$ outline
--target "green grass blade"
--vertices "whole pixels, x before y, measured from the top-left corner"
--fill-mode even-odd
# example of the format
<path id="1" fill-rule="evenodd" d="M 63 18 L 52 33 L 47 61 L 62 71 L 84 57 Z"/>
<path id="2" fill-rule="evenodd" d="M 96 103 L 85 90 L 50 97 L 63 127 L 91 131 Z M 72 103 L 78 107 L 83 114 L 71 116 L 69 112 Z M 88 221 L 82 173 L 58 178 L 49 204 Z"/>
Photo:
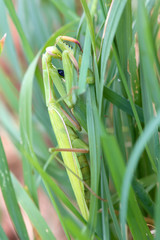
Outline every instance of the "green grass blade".
<path id="1" fill-rule="evenodd" d="M 140 182 L 146 190 L 148 192 L 156 186 L 157 181 L 157 177 L 155 173 L 151 174 L 147 176 L 140 179 L 139 180 Z M 153 184 L 150 184 L 151 183 Z"/>
<path id="2" fill-rule="evenodd" d="M 119 22 L 117 30 L 115 39 L 117 48 L 118 50 L 121 66 L 125 74 L 126 78 L 130 75 L 128 75 L 128 70 L 127 66 L 128 62 L 128 57 L 130 50 L 132 42 L 132 21 L 131 4 L 131 0 L 128 0 L 125 7 Z"/>
<path id="3" fill-rule="evenodd" d="M 14 144 L 19 142 L 20 140 L 20 135 L 18 129 L 17 123 L 15 121 L 12 117 L 12 115 L 1 102 L 0 105 L 0 122 L 1 124 L 4 128 L 9 134 L 12 139 L 12 140 L 14 143 Z"/>
<path id="4" fill-rule="evenodd" d="M 9 12 L 11 18 L 13 22 L 14 23 L 17 30 L 21 39 L 24 51 L 28 61 L 30 62 L 34 59 L 34 55 L 32 50 L 26 37 L 23 30 L 20 22 L 16 14 L 16 12 L 12 1 L 10 0 L 3 0 Z M 39 84 L 42 90 L 43 90 L 43 87 L 41 75 L 39 69 L 37 69 L 36 74 Z"/>
<path id="5" fill-rule="evenodd" d="M 101 204 L 102 211 L 102 215 L 101 219 L 102 218 L 101 222 L 102 226 L 102 234 L 101 234 L 103 237 L 103 239 L 110 239 L 110 232 L 111 230 L 109 226 L 110 226 L 109 223 L 109 217 L 108 206 L 107 202 L 102 201 Z M 104 177 L 102 173 L 101 184 L 101 195 L 103 199 L 104 199 L 108 198 L 106 197 L 106 193 L 105 189 L 106 189 L 106 184 L 108 185 L 109 184 L 107 182 L 103 182 L 102 178 L 103 179 Z M 107 188 L 109 187 L 107 185 Z"/>
<path id="6" fill-rule="evenodd" d="M 130 92 L 130 90 L 127 83 L 127 80 L 121 66 L 118 56 L 117 52 L 114 46 L 113 49 L 114 56 L 116 60 L 117 65 L 119 72 L 120 75 L 123 83 L 124 87 L 125 90 L 131 105 L 133 111 L 137 126 L 139 133 L 142 133 L 142 126 L 140 122 L 140 120 L 138 116 L 138 114 L 133 101 L 132 96 Z M 146 146 L 146 150 L 149 158 L 152 165 L 153 169 L 156 169 L 155 164 L 155 159 L 153 159 L 148 148 L 148 146 Z"/>
<path id="7" fill-rule="evenodd" d="M 99 134 L 100 132 L 98 127 L 97 116 L 96 102 L 94 90 L 94 86 L 89 86 L 87 93 L 87 115 L 88 135 L 89 140 L 90 158 L 91 178 L 91 187 L 93 191 L 97 194 L 98 194 L 98 187 L 100 179 L 100 138 Z M 97 219 L 97 213 L 96 215 L 98 205 L 97 204 L 97 200 L 95 196 L 91 195 L 90 212 L 89 221 L 91 230 L 93 233 Z"/>
<path id="8" fill-rule="evenodd" d="M 21 65 L 18 58 L 13 41 L 13 36 L 12 36 L 7 15 L 7 11 L 5 5 L 3 1 L 1 1 L 0 4 L 0 14 L 1 18 L 0 25 L 0 34 L 2 34 L 7 33 L 7 37 L 5 43 L 5 51 L 4 53 L 7 57 L 7 61 L 12 68 L 12 71 L 14 71 L 20 80 L 20 79 L 22 76 L 22 72 Z M 14 58 L 14 62 L 13 60 Z"/>
<path id="9" fill-rule="evenodd" d="M 83 7 L 87 21 L 87 23 L 90 34 L 92 45 L 95 56 L 96 56 L 96 47 L 95 36 L 93 24 L 92 19 L 92 15 L 91 17 L 90 11 L 87 5 L 87 2 L 85 0 L 81 0 L 81 3 Z"/>
<path id="10" fill-rule="evenodd" d="M 141 77 L 141 84 L 143 85 L 142 92 L 142 103 L 144 116 L 144 120 L 145 126 L 154 116 L 154 112 L 152 99 L 150 93 L 147 88 L 146 84 L 146 80 L 144 78 L 142 74 Z M 159 143 L 158 132 L 158 128 L 150 139 L 148 143 L 148 147 L 150 151 L 152 158 L 155 159 L 155 163 L 157 167 L 158 166 L 159 150 Z"/>
<path id="11" fill-rule="evenodd" d="M 125 168 L 124 162 L 117 143 L 115 140 L 114 136 L 108 135 L 104 129 L 102 131 L 102 144 L 107 163 L 109 167 L 115 186 L 119 196 L 121 196 L 121 189 Z M 136 200 L 134 194 L 133 190 L 130 191 L 128 206 L 127 219 L 129 226 L 131 232 L 134 239 L 146 239 L 146 233 L 148 237 L 148 239 L 152 239 L 152 237 L 148 228 L 145 222 Z M 123 239 L 127 239 L 125 237 L 125 232 L 123 227 L 123 231 L 122 233 Z M 121 207 L 121 211 L 123 210 Z"/>
<path id="12" fill-rule="evenodd" d="M 29 197 L 27 193 L 22 187 L 16 178 L 12 175 L 12 180 L 14 187 L 17 199 L 18 202 L 24 211 L 25 211 L 36 230 L 39 234 L 42 239 L 55 240 L 55 238 L 53 235 L 53 234 L 45 221 L 41 215 L 38 209 L 31 198 Z"/>
<path id="13" fill-rule="evenodd" d="M 140 181 L 134 179 L 133 182 L 132 186 L 136 195 L 139 199 L 144 208 L 151 217 L 154 218 L 154 213 L 155 205 L 153 201 L 147 192 L 144 188 L 142 184 L 141 185 Z"/>
<path id="14" fill-rule="evenodd" d="M 84 227 L 81 223 L 80 223 L 73 221 L 71 221 L 71 219 L 67 217 L 66 216 L 64 220 L 67 227 L 69 231 L 73 237 L 73 239 L 76 239 L 78 235 L 78 239 L 81 240 L 85 240 L 83 239 L 87 240 L 90 238 L 88 238 L 89 236 L 89 232 L 85 230 L 83 231 L 80 230 L 85 228 Z"/>
<path id="15" fill-rule="evenodd" d="M 140 57 L 142 69 L 143 74 L 147 88 L 147 91 L 150 91 L 150 93 L 155 104 L 156 109 L 160 109 L 160 103 L 159 99 L 160 93 L 160 89 L 158 81 L 156 74 L 156 56 L 153 39 L 151 32 L 151 26 L 150 28 L 149 18 L 147 14 L 147 11 L 144 4 L 144 1 L 139 1 L 138 4 L 137 22 L 138 36 L 139 41 Z"/>
<path id="16" fill-rule="evenodd" d="M 111 217 L 112 218 L 115 229 L 118 239 L 120 239 L 121 240 L 122 238 L 121 230 L 119 225 L 118 220 L 115 213 L 113 204 L 111 195 L 108 183 L 107 176 L 105 170 L 105 165 L 106 164 L 102 163 L 102 173 L 105 190 L 106 194 L 105 193 L 106 198 L 105 199 L 107 199 L 108 203 L 109 210 Z M 104 196 L 102 197 L 104 198 Z"/>
<path id="17" fill-rule="evenodd" d="M 70 20 L 77 20 L 79 18 L 77 14 L 72 10 L 61 0 L 58 1 L 54 0 L 50 0 L 54 5 L 64 16 Z"/>
<path id="18" fill-rule="evenodd" d="M 122 191 L 121 204 L 120 218 L 121 220 L 123 231 L 124 233 L 125 229 L 125 221 L 127 210 L 127 203 L 129 192 L 129 187 L 130 187 L 134 172 L 137 166 L 139 159 L 140 156 L 145 147 L 146 144 L 150 138 L 154 133 L 157 128 L 160 124 L 160 113 L 158 113 L 156 118 L 153 119 L 146 127 L 144 131 L 137 141 L 133 151 L 132 152 L 129 161 L 124 178 L 123 183 Z"/>
<path id="19" fill-rule="evenodd" d="M 132 45 L 129 53 L 128 60 L 128 71 L 130 79 L 132 91 L 134 102 L 136 104 L 140 106 L 140 107 L 142 106 L 141 93 L 140 81 L 139 72 L 137 68 L 137 64 L 138 58 L 137 56 L 138 52 L 136 46 L 137 48 L 136 41 L 136 34 L 133 41 L 132 40 Z"/>
<path id="20" fill-rule="evenodd" d="M 0 166 L 1 164 L 0 173 L 0 184 L 2 191 L 3 196 L 9 213 L 15 227 L 17 233 L 20 238 L 20 239 L 29 240 L 28 234 L 22 217 L 17 201 L 15 193 L 13 187 L 12 183 L 8 166 L 2 143 L 0 138 Z"/>
<path id="21" fill-rule="evenodd" d="M 99 2 L 101 10 L 103 17 L 104 20 L 107 14 L 106 11 L 108 10 L 105 10 L 109 7 L 106 7 L 106 4 L 104 0 L 100 0 Z"/>
<path id="22" fill-rule="evenodd" d="M 125 141 L 125 137 L 123 133 L 123 121 L 122 116 L 119 109 L 115 106 L 113 106 L 113 117 L 114 129 L 114 133 L 116 137 L 118 143 L 121 150 L 121 152 L 126 162 L 126 156 Z M 113 84 L 114 90 L 116 92 L 120 94 L 121 94 L 121 89 L 118 81 L 116 79 Z"/>
<path id="23" fill-rule="evenodd" d="M 14 23 L 19 34 L 22 41 L 23 48 L 27 57 L 29 61 L 33 61 L 32 60 L 34 57 L 33 53 L 26 37 L 24 33 L 18 18 L 16 14 L 14 6 L 12 1 L 10 0 L 3 0 L 3 1 L 5 4 L 8 10 L 12 20 Z"/>
<path id="24" fill-rule="evenodd" d="M 156 238 L 154 239 L 158 240 L 160 237 L 160 217 L 159 213 L 160 209 L 160 190 L 158 186 L 157 191 L 156 201 L 155 214 L 155 224 L 156 234 Z M 158 177 L 157 181 L 158 180 L 156 184 L 158 184 L 159 187 L 160 181 L 160 171 L 158 171 Z"/>
<path id="25" fill-rule="evenodd" d="M 17 90 L 12 83 L 5 75 L 0 69 L 0 83 L 1 89 L 0 91 L 3 91 L 4 96 L 5 96 L 7 101 L 15 113 L 18 113 L 18 92 Z"/>
<path id="26" fill-rule="evenodd" d="M 86 89 L 87 82 L 86 84 L 87 71 L 89 66 L 91 54 L 91 44 L 90 35 L 88 29 L 87 29 L 85 37 L 85 41 L 83 51 L 81 67 L 80 69 L 79 82 L 78 94 L 82 94 Z"/>
<path id="27" fill-rule="evenodd" d="M 160 103 L 159 98 L 160 90 L 158 80 L 158 70 L 159 66 L 157 66 L 157 58 L 155 50 L 156 50 L 154 44 L 150 22 L 150 17 L 147 13 L 147 9 L 146 9 L 143 1 L 142 1 L 138 3 L 137 20 L 137 26 L 139 43 L 140 59 L 141 82 L 142 90 L 141 88 L 142 94 L 142 104 L 143 104 L 145 124 L 147 124 L 154 116 L 155 108 L 157 112 L 160 107 Z M 151 155 L 154 160 L 156 165 L 158 165 L 159 153 L 160 150 L 159 143 L 158 131 L 154 133 L 154 134 L 151 138 L 148 144 L 148 147 L 150 150 Z M 153 103 L 154 101 L 155 106 L 154 108 Z"/>
<path id="28" fill-rule="evenodd" d="M 51 191 L 49 187 L 46 183 L 44 183 L 51 202 L 54 207 L 54 208 L 56 211 L 60 221 L 65 233 L 68 240 L 71 240 L 68 230 L 66 227 L 65 222 L 64 224 L 63 214 L 65 214 L 65 210 L 63 207 L 63 211 L 60 207 L 60 204 L 58 207 L 58 200 L 56 196 L 57 195 L 54 195 Z"/>
<path id="29" fill-rule="evenodd" d="M 8 239 L 4 231 L 3 230 L 3 229 L 0 224 L 0 239 L 7 240 L 8 240 Z"/>
<path id="30" fill-rule="evenodd" d="M 117 65 L 120 76 L 122 80 L 123 84 L 125 90 L 130 103 L 134 114 L 134 118 L 135 117 L 139 132 L 142 132 L 142 128 L 138 115 L 136 108 L 133 101 L 132 96 L 130 92 L 130 90 L 128 86 L 127 80 L 125 76 L 124 72 L 120 63 L 120 61 L 118 57 L 118 54 L 115 48 L 115 47 L 114 45 L 113 50 L 114 56 L 116 60 Z"/>
<path id="31" fill-rule="evenodd" d="M 34 76 L 35 71 L 39 58 L 41 54 L 41 52 L 40 50 L 29 67 L 26 73 L 25 73 L 21 88 L 20 95 L 20 119 L 21 135 L 23 144 L 24 144 L 28 145 L 27 142 L 32 142 L 32 117 L 31 119 L 32 113 L 32 87 Z"/>
<path id="32" fill-rule="evenodd" d="M 131 107 L 131 105 L 129 101 L 125 98 L 115 92 L 112 89 L 105 87 L 104 86 L 104 90 L 103 94 L 106 99 L 115 105 L 120 109 L 127 113 L 129 115 L 134 116 L 133 111 Z M 138 116 L 141 122 L 144 122 L 143 112 L 142 108 L 141 108 L 137 105 L 135 105 L 136 110 L 138 114 Z"/>
<path id="33" fill-rule="evenodd" d="M 105 75 L 106 67 L 108 59 L 110 52 L 111 47 L 116 31 L 122 14 L 127 1 L 127 0 L 116 0 L 112 1 L 106 20 L 103 33 L 101 45 L 101 70 L 100 68 L 101 73 L 101 77 L 100 82 L 101 80 L 100 86 L 101 84 L 100 91 L 100 99 L 102 98 Z M 100 101 L 101 103 L 101 100 Z"/>
<path id="34" fill-rule="evenodd" d="M 18 17 L 24 32 L 25 32 L 27 39 L 32 49 L 39 49 L 45 42 L 46 41 L 50 34 L 49 30 L 46 27 L 46 25 L 44 17 L 41 11 L 42 8 L 45 3 L 41 2 L 38 2 L 34 0 L 30 0 L 26 1 L 18 1 L 17 12 Z M 30 26 L 34 25 L 34 28 Z M 44 13 L 45 16 L 45 10 L 43 13 Z M 28 16 L 29 14 L 29 18 Z"/>
<path id="35" fill-rule="evenodd" d="M 33 147 L 31 148 L 29 147 L 33 145 L 32 140 L 32 84 L 34 76 L 35 71 L 39 57 L 41 53 L 41 51 L 39 51 L 39 52 L 34 60 L 28 69 L 24 77 L 22 84 L 20 95 L 20 104 L 19 108 L 20 118 L 20 127 L 21 139 L 23 147 L 29 151 L 32 157 L 33 154 Z M 23 156 L 23 163 L 24 181 L 27 186 L 30 193 L 33 199 L 37 206 L 38 206 L 38 201 L 36 188 L 35 179 L 35 173 L 33 174 L 34 171 L 27 160 Z"/>

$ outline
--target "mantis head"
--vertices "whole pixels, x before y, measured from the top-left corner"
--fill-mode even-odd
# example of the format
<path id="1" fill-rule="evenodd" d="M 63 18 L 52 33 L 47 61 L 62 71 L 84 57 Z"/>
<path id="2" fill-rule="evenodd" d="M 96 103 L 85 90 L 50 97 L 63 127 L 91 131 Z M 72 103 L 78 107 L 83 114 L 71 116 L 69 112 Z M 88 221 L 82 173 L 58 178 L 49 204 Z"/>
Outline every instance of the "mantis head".
<path id="1" fill-rule="evenodd" d="M 56 46 L 50 46 L 46 48 L 46 52 L 51 56 L 54 58 L 58 59 L 62 59 L 62 54 L 61 53 Z"/>

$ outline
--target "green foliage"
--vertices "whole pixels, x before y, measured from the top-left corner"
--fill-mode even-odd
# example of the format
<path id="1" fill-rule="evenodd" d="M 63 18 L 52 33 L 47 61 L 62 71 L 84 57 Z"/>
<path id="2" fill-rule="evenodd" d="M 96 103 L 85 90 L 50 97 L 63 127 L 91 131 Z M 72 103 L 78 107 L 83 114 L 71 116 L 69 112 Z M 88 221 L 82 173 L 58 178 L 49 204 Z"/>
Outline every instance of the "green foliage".
<path id="1" fill-rule="evenodd" d="M 0 141 L 0 184 L 5 202 L 16 231 L 20 239 L 29 239 L 25 224 L 18 205 L 24 210 L 41 239 L 56 239 L 41 214 L 39 207 L 38 188 L 42 188 L 56 211 L 67 239 L 154 239 L 150 231 L 156 227 L 156 240 L 160 239 L 160 192 L 159 188 L 160 180 L 160 150 L 159 137 L 160 115 L 160 88 L 159 84 L 160 76 L 160 29 L 159 20 L 160 4 L 158 0 L 139 1 L 123 0 L 64 1 L 45 0 L 14 1 L 16 8 L 11 0 L 2 0 L 0 4 L 0 39 L 7 33 L 3 51 L 0 56 L 2 65 L 0 72 L 0 93 L 2 97 L 0 104 L 0 123 L 7 132 L 21 155 L 26 192 L 9 170 L 2 144 Z M 53 147 L 57 147 L 56 140 L 49 118 L 45 104 L 43 84 L 41 70 L 41 57 L 47 47 L 55 44 L 56 38 L 62 34 L 76 38 L 80 41 L 83 51 L 78 79 L 77 72 L 73 70 L 74 81 L 73 90 L 77 98 L 73 111 L 74 114 L 83 127 L 83 131 L 78 136 L 88 141 L 89 149 L 87 156 L 90 165 L 91 177 L 90 210 L 88 223 L 81 215 L 77 207 L 72 189 L 67 176 L 65 167 L 60 166 L 61 159 L 58 155 L 49 153 L 47 142 L 51 142 Z M 17 31 L 19 43 L 15 50 L 11 26 L 8 20 L 8 13 Z M 92 70 L 95 82 L 91 85 L 87 84 L 86 80 L 88 68 Z M 7 239 L 6 235 L 0 225 L 0 239 Z M 62 69 L 61 61 L 54 59 L 54 65 Z M 76 46 L 73 51 L 77 60 L 80 55 Z M 67 111 L 61 99 L 60 104 Z M 150 222 L 156 223 L 148 228 Z M 16 89 L 20 85 L 20 92 Z M 20 126 L 16 123 L 18 118 Z M 60 97 L 56 91 L 57 98 Z"/>

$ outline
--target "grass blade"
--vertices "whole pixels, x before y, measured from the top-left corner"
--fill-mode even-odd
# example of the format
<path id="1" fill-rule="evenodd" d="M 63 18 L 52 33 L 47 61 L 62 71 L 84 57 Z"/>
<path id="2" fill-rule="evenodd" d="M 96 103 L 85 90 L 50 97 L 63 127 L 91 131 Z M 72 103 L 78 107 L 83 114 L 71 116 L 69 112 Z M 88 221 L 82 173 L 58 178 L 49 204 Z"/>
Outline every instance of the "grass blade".
<path id="1" fill-rule="evenodd" d="M 17 198 L 18 202 L 23 209 L 25 211 L 36 230 L 42 239 L 55 240 L 55 238 L 52 233 L 50 229 L 41 215 L 39 211 L 33 201 L 22 187 L 15 177 L 12 174 L 12 180 L 15 191 Z M 38 218 L 38 222 L 37 220 Z"/>
<path id="2" fill-rule="evenodd" d="M 7 62 L 9 62 L 12 67 L 12 71 L 14 71 L 18 77 L 20 79 L 22 76 L 22 72 L 21 65 L 18 58 L 13 42 L 13 36 L 12 36 L 7 15 L 7 11 L 5 5 L 3 1 L 1 1 L 0 4 L 0 14 L 1 18 L 0 27 L 0 34 L 3 33 L 1 34 L 7 33 L 7 37 L 5 42 L 5 53 L 4 53 L 7 57 Z M 13 60 L 14 58 L 14 62 Z"/>
<path id="3" fill-rule="evenodd" d="M 2 192 L 7 208 L 12 220 L 18 235 L 21 238 L 19 239 L 29 240 L 28 234 L 22 217 L 17 201 L 16 197 L 12 183 L 8 166 L 2 143 L 1 138 L 0 141 L 0 166 L 1 164 L 0 171 L 0 184 L 2 191 Z"/>
<path id="4" fill-rule="evenodd" d="M 96 47 L 95 36 L 93 24 L 92 19 L 92 17 L 90 13 L 89 9 L 87 5 L 87 2 L 85 0 L 81 0 L 81 3 L 83 7 L 87 21 L 87 23 L 90 34 L 92 45 L 95 56 L 96 56 Z"/>
<path id="5" fill-rule="evenodd" d="M 17 90 L 12 83 L 5 75 L 0 69 L 0 80 L 1 92 L 2 90 L 4 94 L 6 98 L 6 99 L 11 107 L 15 113 L 18 113 L 18 92 Z"/>
<path id="6" fill-rule="evenodd" d="M 96 102 L 94 90 L 94 86 L 89 86 L 89 88 L 87 94 L 87 115 L 88 135 L 89 141 L 90 157 L 91 177 L 91 187 L 93 191 L 97 194 L 98 194 L 98 187 L 100 179 L 100 138 L 99 134 L 100 132 L 98 127 L 97 116 Z M 90 234 L 94 231 L 97 219 L 97 214 L 96 214 L 98 206 L 98 202 L 94 195 L 91 195 L 90 212 L 89 220 L 91 232 Z"/>
<path id="7" fill-rule="evenodd" d="M 14 23 L 19 34 L 22 41 L 23 48 L 27 57 L 29 61 L 33 61 L 32 60 L 34 57 L 33 53 L 26 37 L 24 33 L 18 18 L 16 14 L 14 6 L 12 1 L 10 0 L 3 0 L 3 1 L 5 4 L 8 10 L 12 20 Z"/>
<path id="8" fill-rule="evenodd" d="M 125 0 L 113 0 L 111 4 L 108 13 L 105 24 L 102 38 L 101 47 L 101 72 L 100 95 L 100 99 L 102 98 L 105 75 L 106 67 L 108 59 L 110 52 L 111 47 L 119 22 L 120 19 L 127 1 Z M 101 103 L 101 100 L 100 101 Z"/>
<path id="9" fill-rule="evenodd" d="M 146 144 L 150 138 L 154 133 L 157 128 L 160 124 L 160 111 L 157 115 L 157 117 L 152 120 L 146 127 L 144 131 L 137 141 L 133 151 L 132 151 L 126 171 L 123 182 L 122 190 L 121 205 L 120 217 L 122 225 L 123 231 L 124 233 L 125 231 L 125 221 L 127 209 L 127 203 L 129 192 L 129 188 L 131 184 L 134 172 L 138 163 L 139 159 L 140 156 Z"/>
<path id="10" fill-rule="evenodd" d="M 83 52 L 82 61 L 80 70 L 79 83 L 78 93 L 81 94 L 86 90 L 86 86 L 87 84 L 86 82 L 87 72 L 89 65 L 90 58 L 91 56 L 90 52 L 91 48 L 91 43 L 89 31 L 86 31 L 84 47 Z"/>
<path id="11" fill-rule="evenodd" d="M 7 240 L 9 239 L 7 237 L 1 226 L 0 224 L 0 239 Z"/>
<path id="12" fill-rule="evenodd" d="M 102 133 L 102 142 L 104 153 L 106 158 L 106 162 L 109 167 L 115 186 L 119 196 L 124 196 L 122 192 L 121 194 L 121 189 L 125 168 L 124 162 L 117 143 L 115 140 L 114 136 L 108 135 L 104 129 L 103 129 L 101 135 Z M 148 236 L 148 239 L 152 239 L 152 237 L 148 228 L 145 222 L 136 200 L 134 194 L 133 190 L 131 190 L 129 196 L 128 206 L 127 219 L 131 233 L 132 233 L 134 239 L 146 239 L 146 236 Z M 121 223 L 123 227 L 123 231 L 122 232 L 123 239 L 126 239 L 125 234 L 124 226 L 124 222 L 122 222 L 122 217 L 121 219 Z M 121 206 L 121 211 L 124 211 L 124 201 L 123 203 L 123 209 Z"/>
<path id="13" fill-rule="evenodd" d="M 147 89 L 148 91 L 150 88 L 150 92 L 153 100 L 155 104 L 156 109 L 160 109 L 160 104 L 159 100 L 160 90 L 158 80 L 156 74 L 156 57 L 153 39 L 149 22 L 149 19 L 147 15 L 147 11 L 144 4 L 144 1 L 139 1 L 138 3 L 137 24 L 139 42 L 140 52 L 140 57 L 143 75 L 146 83 Z"/>
<path id="14" fill-rule="evenodd" d="M 106 99 L 115 105 L 120 109 L 127 113 L 129 115 L 134 116 L 133 111 L 131 107 L 131 105 L 128 99 L 125 98 L 115 92 L 111 89 L 106 87 L 104 87 L 104 92 L 103 94 Z M 144 122 L 143 112 L 142 108 L 141 108 L 137 105 L 135 105 L 135 107 L 137 111 L 138 116 L 141 122 Z"/>
<path id="15" fill-rule="evenodd" d="M 62 0 L 59 0 L 58 2 L 55 0 L 50 0 L 59 11 L 67 18 L 71 20 L 77 20 L 78 18 L 77 14 L 69 8 L 68 7 Z"/>

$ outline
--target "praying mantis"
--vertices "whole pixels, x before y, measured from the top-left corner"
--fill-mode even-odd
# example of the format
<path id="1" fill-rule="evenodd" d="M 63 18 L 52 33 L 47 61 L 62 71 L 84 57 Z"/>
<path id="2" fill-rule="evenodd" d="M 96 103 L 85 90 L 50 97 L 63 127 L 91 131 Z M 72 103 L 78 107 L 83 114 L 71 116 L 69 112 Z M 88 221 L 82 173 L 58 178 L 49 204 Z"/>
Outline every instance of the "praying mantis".
<path id="1" fill-rule="evenodd" d="M 81 52 L 83 52 L 80 43 L 75 39 L 70 37 L 64 36 L 59 36 L 56 40 L 56 42 L 54 46 L 47 47 L 45 52 L 42 57 L 43 80 L 45 92 L 45 98 L 48 111 L 53 130 L 57 140 L 58 148 L 55 148 L 53 151 L 61 152 L 62 158 L 64 162 L 69 179 L 79 207 L 82 214 L 85 219 L 88 220 L 89 214 L 89 203 L 90 193 L 87 188 L 84 187 L 82 180 L 89 186 L 90 184 L 90 169 L 85 155 L 88 151 L 88 147 L 86 143 L 79 138 L 76 131 L 80 131 L 81 127 L 70 110 L 70 116 L 65 112 L 56 96 L 55 88 L 67 106 L 71 109 L 75 103 L 74 102 L 72 93 L 73 85 L 73 69 L 76 69 L 77 75 L 79 77 L 79 69 L 81 62 L 81 54 L 79 54 L 78 62 L 74 56 L 73 49 L 64 42 L 69 41 L 78 44 Z M 62 60 L 63 70 L 56 68 L 52 63 L 52 58 Z M 87 81 L 90 83 L 94 82 L 93 76 L 91 70 L 88 70 L 88 77 Z M 65 77 L 65 84 L 63 81 Z"/>

